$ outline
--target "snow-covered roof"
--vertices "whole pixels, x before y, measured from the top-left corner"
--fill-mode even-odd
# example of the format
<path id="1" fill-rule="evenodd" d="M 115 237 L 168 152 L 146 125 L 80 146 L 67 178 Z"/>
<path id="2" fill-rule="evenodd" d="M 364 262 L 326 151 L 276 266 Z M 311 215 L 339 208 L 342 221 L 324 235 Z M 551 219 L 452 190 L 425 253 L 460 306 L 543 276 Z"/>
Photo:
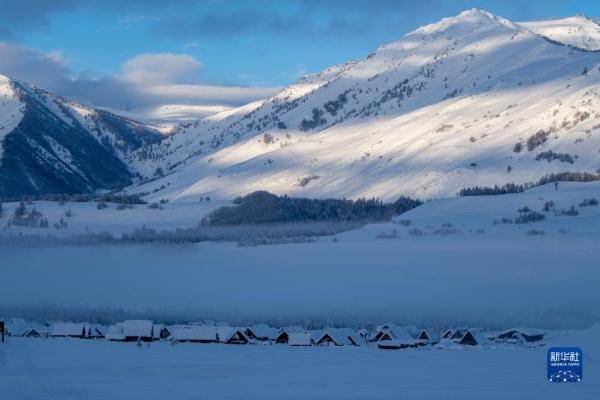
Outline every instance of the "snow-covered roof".
<path id="1" fill-rule="evenodd" d="M 417 337 L 419 332 L 417 328 L 413 325 L 401 326 L 391 323 L 385 323 L 387 324 L 378 325 L 376 329 L 373 333 L 369 340 L 374 341 L 379 340 L 379 336 L 387 333 L 392 339 L 399 337 L 403 337 L 406 335 L 412 336 L 413 338 Z"/>
<path id="2" fill-rule="evenodd" d="M 117 341 L 124 340 L 125 336 L 123 332 L 123 326 L 121 323 L 117 323 L 119 324 L 109 326 L 106 335 L 105 333 L 105 338 L 108 340 L 113 340 Z"/>
<path id="3" fill-rule="evenodd" d="M 326 329 L 310 332 L 314 343 L 318 343 L 322 340 L 327 336 L 331 338 L 336 345 L 360 345 L 363 341 L 359 334 L 355 330 L 348 328 L 326 328 Z"/>
<path id="4" fill-rule="evenodd" d="M 97 337 L 102 336 L 102 337 L 106 335 L 108 331 L 108 326 L 101 324 L 89 324 L 87 327 L 87 332 L 88 336 Z"/>
<path id="5" fill-rule="evenodd" d="M 123 328 L 123 334 L 128 337 L 152 338 L 153 334 L 153 321 L 149 320 L 126 320 L 121 323 Z"/>
<path id="6" fill-rule="evenodd" d="M 516 337 L 520 335 L 531 337 L 534 336 L 545 336 L 545 331 L 535 328 L 516 327 L 501 332 L 496 336 L 499 338 L 507 338 Z"/>
<path id="7" fill-rule="evenodd" d="M 477 345 L 484 345 L 489 342 L 489 339 L 484 336 L 481 331 L 475 328 L 471 329 L 469 329 L 465 330 L 463 335 L 460 339 L 456 340 L 459 343 L 461 343 L 467 339 L 470 334 L 473 338 L 474 338 L 477 343 Z"/>
<path id="8" fill-rule="evenodd" d="M 305 328 L 300 326 L 294 325 L 289 325 L 291 326 L 286 326 L 280 329 L 280 332 L 284 332 L 284 331 L 288 333 L 295 332 L 305 332 Z"/>
<path id="9" fill-rule="evenodd" d="M 516 327 L 518 328 L 514 328 L 514 329 L 523 334 L 529 336 L 545 335 L 545 333 L 543 330 L 535 328 L 523 327 Z"/>
<path id="10" fill-rule="evenodd" d="M 231 340 L 234 336 L 238 334 L 245 339 L 248 340 L 245 333 L 243 328 L 232 327 L 228 326 L 219 326 L 215 329 L 217 329 L 218 338 L 219 342 L 227 342 Z"/>
<path id="11" fill-rule="evenodd" d="M 34 324 L 28 322 L 23 319 L 11 319 L 6 321 L 5 322 L 5 329 L 7 333 L 13 336 L 22 336 L 27 330 L 31 328 Z"/>
<path id="12" fill-rule="evenodd" d="M 393 342 L 403 344 L 409 345 L 413 345 L 419 343 L 420 341 L 411 334 L 408 330 L 404 329 L 397 329 L 394 333 L 395 338 L 394 336 Z"/>
<path id="13" fill-rule="evenodd" d="M 265 324 L 258 324 L 247 327 L 257 338 L 275 339 L 279 332 L 278 329 Z"/>
<path id="14" fill-rule="evenodd" d="M 84 336 L 87 331 L 86 327 L 87 327 L 85 323 L 61 322 L 57 322 L 52 325 L 51 336 Z"/>
<path id="15" fill-rule="evenodd" d="M 160 339 L 163 330 L 166 329 L 170 332 L 171 332 L 170 328 L 162 324 L 154 324 L 153 327 L 153 339 Z"/>
<path id="16" fill-rule="evenodd" d="M 416 337 L 421 340 L 429 340 L 427 341 L 431 343 L 438 342 L 440 339 L 439 334 L 435 331 L 431 329 L 421 329 Z M 422 339 L 425 335 L 428 339 Z"/>
<path id="17" fill-rule="evenodd" d="M 311 346 L 312 342 L 311 341 L 311 335 L 307 332 L 292 332 L 288 333 L 289 338 L 288 343 L 291 346 Z"/>
<path id="18" fill-rule="evenodd" d="M 187 341 L 210 341 L 217 342 L 217 328 L 213 325 L 176 325 L 169 328 L 171 333 L 170 340 Z"/>

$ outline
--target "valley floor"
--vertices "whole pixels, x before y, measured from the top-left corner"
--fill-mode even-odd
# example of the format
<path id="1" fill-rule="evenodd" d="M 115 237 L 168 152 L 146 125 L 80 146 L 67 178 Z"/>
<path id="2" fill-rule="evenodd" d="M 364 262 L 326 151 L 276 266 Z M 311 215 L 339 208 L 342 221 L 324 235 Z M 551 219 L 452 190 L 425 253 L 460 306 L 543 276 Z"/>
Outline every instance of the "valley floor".
<path id="1" fill-rule="evenodd" d="M 174 346 L 163 341 L 139 348 L 133 343 L 118 343 L 71 339 L 36 339 L 12 338 L 0 346 L 0 383 L 3 398 L 15 400 L 35 399 L 56 400 L 84 399 L 89 400 L 215 399 L 396 399 L 400 398 L 423 399 L 439 398 L 448 399 L 595 399 L 600 391 L 600 373 L 598 336 L 600 325 L 559 340 L 560 345 L 578 345 L 583 348 L 585 360 L 583 381 L 566 385 L 546 382 L 546 347 L 513 349 L 489 348 L 468 348 L 444 350 L 427 349 L 388 351 L 367 347 L 294 348 L 283 345 L 261 346 L 182 344 Z"/>

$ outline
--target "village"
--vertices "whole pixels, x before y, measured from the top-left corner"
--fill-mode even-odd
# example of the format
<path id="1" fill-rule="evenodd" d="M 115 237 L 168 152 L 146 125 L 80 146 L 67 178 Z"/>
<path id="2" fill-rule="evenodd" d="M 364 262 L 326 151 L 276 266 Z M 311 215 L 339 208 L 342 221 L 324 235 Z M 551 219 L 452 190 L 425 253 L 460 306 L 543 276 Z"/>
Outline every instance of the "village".
<path id="1" fill-rule="evenodd" d="M 448 329 L 441 331 L 413 326 L 401 326 L 391 323 L 377 325 L 374 329 L 330 328 L 309 330 L 299 326 L 289 326 L 277 328 L 264 324 L 257 324 L 244 327 L 231 326 L 221 323 L 204 322 L 181 325 L 167 325 L 148 320 L 126 320 L 110 326 L 83 322 L 63 322 L 31 323 L 22 319 L 9 319 L 0 323 L 0 332 L 4 342 L 4 337 L 43 338 L 65 338 L 87 340 L 104 340 L 114 342 L 132 342 L 141 347 L 157 341 L 165 341 L 174 345 L 180 343 L 193 343 L 237 345 L 286 345 L 296 347 L 323 346 L 369 346 L 384 350 L 411 349 L 425 347 L 440 349 L 496 345 L 512 345 L 532 347 L 544 346 L 545 331 L 533 328 L 513 328 L 496 332 L 485 332 L 478 328 L 461 327 Z"/>

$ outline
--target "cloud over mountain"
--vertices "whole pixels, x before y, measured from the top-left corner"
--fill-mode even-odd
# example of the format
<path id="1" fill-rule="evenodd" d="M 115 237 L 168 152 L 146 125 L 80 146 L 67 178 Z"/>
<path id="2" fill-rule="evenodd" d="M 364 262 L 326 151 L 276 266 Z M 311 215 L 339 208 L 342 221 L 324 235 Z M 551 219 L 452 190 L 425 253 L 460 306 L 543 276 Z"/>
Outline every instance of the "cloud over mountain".
<path id="1" fill-rule="evenodd" d="M 202 63 L 190 55 L 166 53 L 148 54 L 140 54 L 126 61 L 120 73 L 110 76 L 95 77 L 73 71 L 59 52 L 46 53 L 9 42 L 0 42 L 0 73 L 15 79 L 33 83 L 56 93 L 85 103 L 116 108 L 131 108 L 142 109 L 167 104 L 216 105 L 241 105 L 271 95 L 276 89 L 267 87 L 221 86 L 203 82 L 201 74 Z"/>

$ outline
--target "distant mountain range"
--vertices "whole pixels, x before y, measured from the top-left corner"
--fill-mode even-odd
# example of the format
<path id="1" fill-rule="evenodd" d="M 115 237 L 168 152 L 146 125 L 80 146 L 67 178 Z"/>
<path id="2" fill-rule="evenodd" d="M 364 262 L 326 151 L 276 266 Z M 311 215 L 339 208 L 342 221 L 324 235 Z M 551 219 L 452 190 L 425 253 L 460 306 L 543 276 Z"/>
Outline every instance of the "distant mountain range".
<path id="1" fill-rule="evenodd" d="M 453 196 L 461 187 L 535 181 L 546 174 L 569 171 L 596 172 L 600 166 L 600 30 L 595 20 L 582 15 L 563 19 L 516 23 L 475 8 L 418 29 L 365 57 L 304 77 L 268 99 L 181 125 L 174 134 L 164 136 L 158 128 L 104 111 L 85 107 L 25 84 L 5 79 L 0 80 L 0 144 L 0 196 L 55 192 L 85 192 L 126 187 L 127 191 L 146 193 L 149 199 L 194 200 L 204 196 L 230 198 L 260 189 L 280 194 L 316 197 L 350 197 L 375 196 L 387 200 L 403 195 L 424 198 Z"/>

